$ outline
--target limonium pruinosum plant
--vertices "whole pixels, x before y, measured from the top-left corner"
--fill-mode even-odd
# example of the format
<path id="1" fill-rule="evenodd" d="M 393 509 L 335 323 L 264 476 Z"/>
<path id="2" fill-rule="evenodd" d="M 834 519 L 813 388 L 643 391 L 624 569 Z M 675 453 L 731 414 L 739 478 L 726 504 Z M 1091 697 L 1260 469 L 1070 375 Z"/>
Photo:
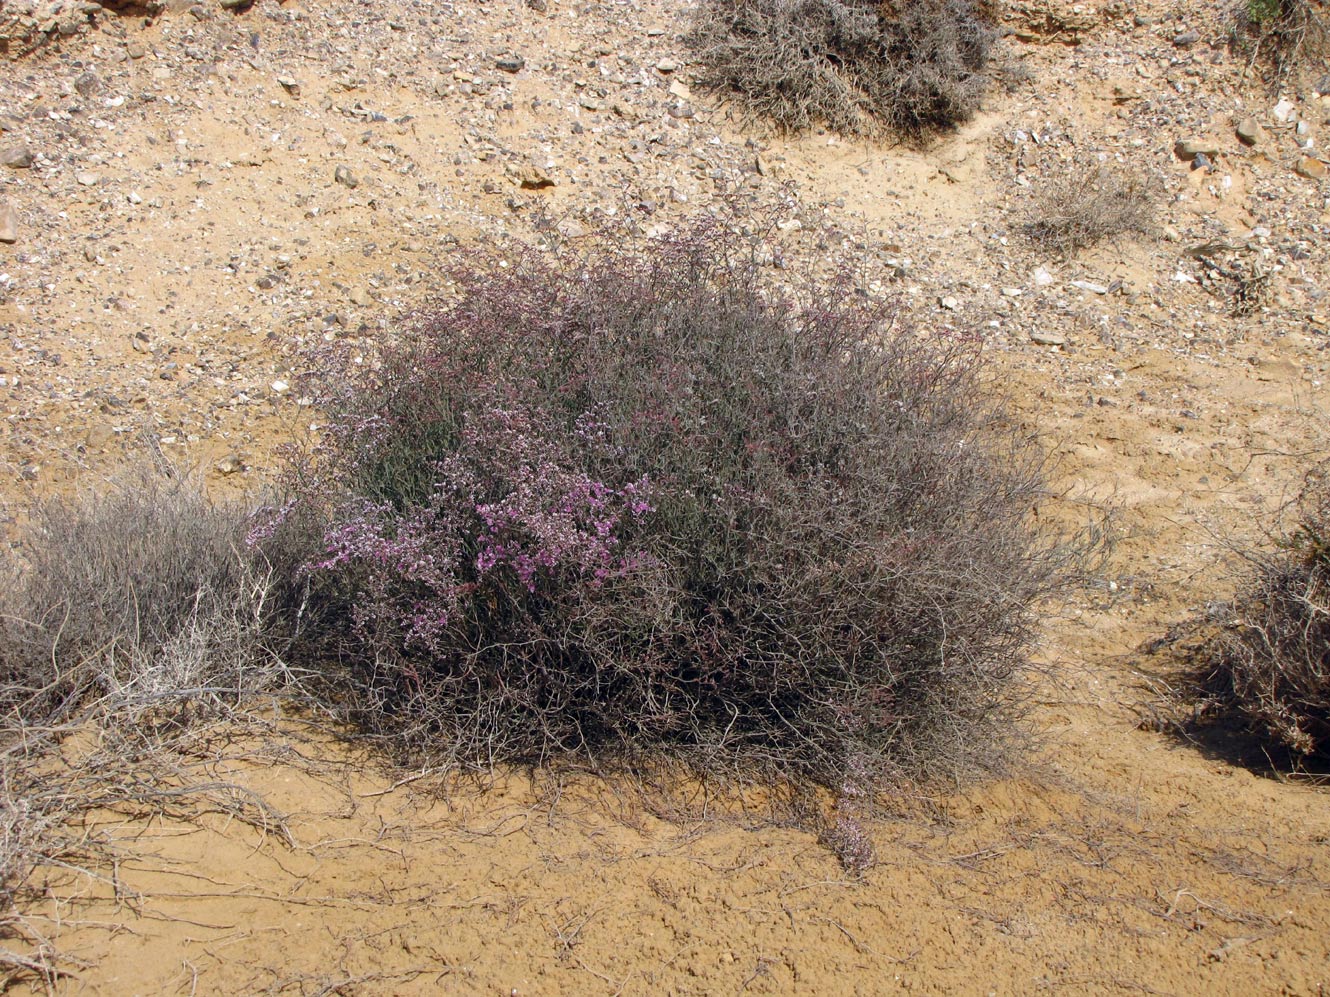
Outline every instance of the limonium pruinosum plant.
<path id="1" fill-rule="evenodd" d="M 1012 681 L 1031 633 L 1031 604 L 1059 578 L 1058 547 L 1036 535 L 1026 513 L 1040 490 L 1040 455 L 980 390 L 975 340 L 919 336 L 892 303 L 870 300 L 845 282 L 820 283 L 787 270 L 785 289 L 768 283 L 751 242 L 711 221 L 633 251 L 622 243 L 586 260 L 528 253 L 513 261 L 472 255 L 448 273 L 454 293 L 378 343 L 361 365 L 334 348 L 312 357 L 311 395 L 327 416 L 318 444 L 294 464 L 289 502 L 264 530 L 303 537 L 309 656 L 326 662 L 347 717 L 408 755 L 441 755 L 464 764 L 542 760 L 569 752 L 602 760 L 663 753 L 708 767 L 722 763 L 813 779 L 835 789 L 871 785 L 893 769 L 986 753 L 1011 720 Z"/>

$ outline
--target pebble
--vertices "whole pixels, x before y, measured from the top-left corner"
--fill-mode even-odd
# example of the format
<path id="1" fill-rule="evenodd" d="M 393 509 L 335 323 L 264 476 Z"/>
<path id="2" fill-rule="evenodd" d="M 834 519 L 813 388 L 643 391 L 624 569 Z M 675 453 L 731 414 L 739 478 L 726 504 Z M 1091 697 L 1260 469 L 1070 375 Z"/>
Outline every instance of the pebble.
<path id="1" fill-rule="evenodd" d="M 26 146 L 9 146 L 0 149 L 0 165 L 13 169 L 29 169 L 33 164 L 34 158 L 30 149 Z"/>
<path id="2" fill-rule="evenodd" d="M 1302 156 L 1294 166 L 1294 171 L 1299 175 L 1309 179 L 1324 179 L 1327 174 L 1327 166 L 1318 159 L 1308 156 Z"/>
<path id="3" fill-rule="evenodd" d="M 84 434 L 84 443 L 89 449 L 101 450 L 114 439 L 114 430 L 109 426 L 98 424 L 88 428 Z"/>
<path id="4" fill-rule="evenodd" d="M 1177 141 L 1174 146 L 1174 153 L 1179 159 L 1189 162 L 1199 155 L 1211 158 L 1219 154 L 1218 143 L 1210 139 L 1192 137 Z"/>
<path id="5" fill-rule="evenodd" d="M 301 85 L 296 79 L 287 75 L 278 75 L 277 82 L 293 97 L 299 97 L 301 92 Z"/>
<path id="6" fill-rule="evenodd" d="M 527 164 L 519 166 L 510 167 L 509 172 L 519 186 L 525 189 L 541 189 L 555 186 L 556 182 L 546 171 L 534 165 Z"/>
<path id="7" fill-rule="evenodd" d="M 954 311 L 959 308 L 959 300 L 953 296 L 945 296 L 938 299 L 938 303 L 941 308 L 945 310 Z"/>
<path id="8" fill-rule="evenodd" d="M 655 68 L 662 73 L 672 73 L 676 71 L 680 68 L 679 62 L 673 59 L 665 58 L 656 63 Z"/>
<path id="9" fill-rule="evenodd" d="M 1200 38 L 1200 33 L 1194 30 L 1190 30 L 1178 34 L 1172 39 L 1172 43 L 1175 47 L 1184 48 L 1188 48 L 1195 44 Z"/>
<path id="10" fill-rule="evenodd" d="M 101 178 L 98 173 L 91 171 L 85 171 L 77 174 L 76 179 L 77 183 L 82 186 L 95 186 Z"/>
<path id="11" fill-rule="evenodd" d="M 1070 282 L 1072 287 L 1098 295 L 1106 295 L 1109 291 L 1109 287 L 1092 282 L 1083 280 L 1074 280 Z"/>
<path id="12" fill-rule="evenodd" d="M 215 468 L 221 475 L 228 476 L 239 472 L 244 469 L 244 465 L 240 457 L 235 454 L 229 454 L 216 463 Z"/>
<path id="13" fill-rule="evenodd" d="M 1241 120 L 1236 127 L 1236 134 L 1240 141 L 1249 146 L 1254 146 L 1260 143 L 1264 137 L 1264 133 L 1258 121 L 1254 118 L 1249 117 Z"/>
<path id="14" fill-rule="evenodd" d="M 1286 99 L 1281 99 L 1274 107 L 1271 112 L 1274 118 L 1281 123 L 1286 123 L 1294 118 L 1296 114 L 1296 106 Z"/>
<path id="15" fill-rule="evenodd" d="M 1033 330 L 1029 333 L 1030 340 L 1039 345 L 1054 346 L 1060 346 L 1065 345 L 1067 341 L 1065 335 L 1057 331 Z"/>
<path id="16" fill-rule="evenodd" d="M 17 241 L 18 231 L 17 215 L 12 205 L 6 201 L 0 200 L 0 243 L 12 244 Z"/>
<path id="17" fill-rule="evenodd" d="M 350 189 L 356 188 L 359 184 L 358 179 L 346 165 L 339 165 L 335 168 L 334 175 L 334 181 Z"/>
<path id="18" fill-rule="evenodd" d="M 523 57 L 514 54 L 510 54 L 498 58 L 495 63 L 496 68 L 502 71 L 510 73 L 516 73 L 521 71 L 525 66 L 525 61 Z"/>

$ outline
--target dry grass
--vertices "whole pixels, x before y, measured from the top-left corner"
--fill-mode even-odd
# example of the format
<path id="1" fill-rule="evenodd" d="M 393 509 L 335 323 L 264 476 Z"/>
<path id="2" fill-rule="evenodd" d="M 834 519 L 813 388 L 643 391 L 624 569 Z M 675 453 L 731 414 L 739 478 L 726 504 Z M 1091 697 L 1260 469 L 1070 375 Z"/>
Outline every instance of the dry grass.
<path id="1" fill-rule="evenodd" d="M 855 0 L 707 0 L 698 10 L 689 42 L 697 54 L 699 85 L 728 99 L 746 118 L 767 120 L 783 131 L 804 131 L 822 124 L 843 134 L 890 132 L 913 138 L 966 121 L 976 110 L 988 82 L 986 67 L 994 32 L 970 0 L 926 0 L 898 5 Z"/>
<path id="2" fill-rule="evenodd" d="M 1222 707 L 1242 717 L 1250 727 L 1294 754 L 1305 757 L 1330 754 L 1330 462 L 1313 471 L 1300 501 L 1301 524 L 1270 553 L 1247 553 L 1248 574 L 1222 629 L 1211 638 L 1203 652 L 1209 671 L 1207 685 Z"/>
<path id="3" fill-rule="evenodd" d="M 1113 170 L 1103 166 L 1085 168 L 1071 166 L 1062 168 L 1043 181 L 1025 228 L 1027 235 L 1040 247 L 1068 258 L 1094 244 L 1128 235 L 1147 235 L 1153 232 L 1156 194 L 1150 182 L 1138 174 Z"/>
<path id="4" fill-rule="evenodd" d="M 9 553 L 0 590 L 0 854 L 0 940 L 0 986 L 19 976 L 34 976 L 51 989 L 68 967 L 37 919 L 24 913 L 40 897 L 43 877 L 75 874 L 102 881 L 112 876 L 115 842 L 88 819 L 94 812 L 166 813 L 188 800 L 192 813 L 218 811 L 268 826 L 276 820 L 261 801 L 210 773 L 207 732 L 211 721 L 234 719 L 234 709 L 257 694 L 290 687 L 293 677 L 283 662 L 276 568 L 268 557 L 245 546 L 243 511 L 210 503 L 186 483 L 146 472 L 116 484 L 104 495 L 42 501 L 26 514 L 27 528 Z"/>
<path id="5" fill-rule="evenodd" d="M 1247 53 L 1251 64 L 1265 66 L 1274 82 L 1305 77 L 1313 84 L 1327 72 L 1327 60 L 1330 56 L 1330 14 L 1322 0 L 1247 0 L 1237 11 L 1234 38 L 1236 46 Z"/>

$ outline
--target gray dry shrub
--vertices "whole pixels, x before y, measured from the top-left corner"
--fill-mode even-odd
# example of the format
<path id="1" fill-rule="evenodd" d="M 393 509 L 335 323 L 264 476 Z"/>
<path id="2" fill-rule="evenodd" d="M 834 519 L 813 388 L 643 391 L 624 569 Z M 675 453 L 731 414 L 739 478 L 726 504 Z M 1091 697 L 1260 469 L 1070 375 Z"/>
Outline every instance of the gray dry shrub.
<path id="1" fill-rule="evenodd" d="M 1060 169 L 1043 183 L 1025 226 L 1026 234 L 1040 247 L 1068 258 L 1088 246 L 1129 235 L 1149 235 L 1154 229 L 1156 193 L 1151 183 L 1140 174 L 1114 170 L 1101 166 L 1087 169 L 1071 166 Z"/>
<path id="2" fill-rule="evenodd" d="M 976 111 L 988 82 L 987 63 L 995 33 L 970 0 L 925 0 L 898 4 L 849 0 L 704 0 L 697 12 L 688 42 L 696 54 L 698 85 L 727 98 L 749 119 L 765 119 L 784 131 L 805 131 L 821 124 L 846 134 L 889 132 L 913 138 L 966 121 Z"/>
<path id="3" fill-rule="evenodd" d="M 1298 756 L 1330 754 L 1330 466 L 1327 462 L 1312 475 L 1301 499 L 1301 523 L 1272 552 L 1247 554 L 1248 572 L 1225 627 L 1210 639 L 1203 653 L 1207 664 L 1209 691 L 1222 706 L 1241 717 L 1255 730 Z"/>
<path id="4" fill-rule="evenodd" d="M 239 787 L 218 781 L 212 756 L 196 757 L 210 720 L 231 722 L 244 697 L 285 686 L 292 677 L 283 660 L 285 637 L 299 607 L 288 600 L 290 575 L 274 551 L 247 544 L 248 514 L 241 506 L 211 503 L 189 483 L 143 472 L 114 484 L 105 494 L 41 500 L 26 513 L 20 533 L 0 567 L 0 991 L 16 980 L 37 980 L 53 991 L 69 963 L 27 911 L 44 899 L 42 873 L 101 875 L 115 849 L 113 836 L 88 832 L 86 815 L 126 808 L 135 813 L 168 811 L 189 797 L 206 801 L 207 808 L 268 828 L 275 819 L 265 803 Z"/>
<path id="5" fill-rule="evenodd" d="M 27 528 L 12 552 L 0 601 L 0 694 L 7 710 L 20 712 L 28 723 L 58 723 L 92 700 L 108 700 L 120 707 L 153 705 L 184 700 L 220 704 L 272 687 L 287 676 L 274 636 L 279 616 L 277 576 L 268 557 L 245 544 L 247 513 L 238 507 L 211 503 L 190 484 L 144 474 L 114 485 L 106 494 L 42 500 L 29 512 Z"/>
<path id="6" fill-rule="evenodd" d="M 1263 65 L 1276 81 L 1304 77 L 1314 84 L 1326 74 L 1330 57 L 1330 13 L 1322 0 L 1248 0 L 1238 8 L 1234 36 L 1236 47 L 1246 52 L 1251 62 Z"/>

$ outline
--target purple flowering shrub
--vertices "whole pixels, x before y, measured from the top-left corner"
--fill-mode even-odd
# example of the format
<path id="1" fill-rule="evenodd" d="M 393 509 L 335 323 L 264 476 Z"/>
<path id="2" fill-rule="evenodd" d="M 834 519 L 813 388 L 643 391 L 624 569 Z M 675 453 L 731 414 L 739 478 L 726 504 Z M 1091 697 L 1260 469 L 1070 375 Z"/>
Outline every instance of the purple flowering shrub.
<path id="1" fill-rule="evenodd" d="M 976 344 L 917 335 L 896 308 L 872 303 L 843 286 L 797 281 L 783 293 L 764 285 L 749 246 L 713 224 L 632 251 L 613 248 L 588 261 L 526 255 L 507 267 L 492 259 L 452 273 L 455 295 L 424 312 L 359 367 L 335 351 L 318 358 L 312 385 L 329 423 L 293 478 L 293 499 L 267 533 L 297 524 L 313 548 L 300 570 L 308 591 L 307 653 L 326 663 L 347 716 L 404 754 L 442 756 L 463 764 L 542 760 L 569 753 L 620 762 L 665 754 L 704 766 L 747 766 L 830 785 L 863 787 L 905 767 L 982 755 L 1011 713 L 1011 679 L 1031 635 L 1031 605 L 1056 579 L 1059 549 L 1034 534 L 1026 513 L 1040 492 L 1040 454 L 1010 427 L 979 386 Z"/>

